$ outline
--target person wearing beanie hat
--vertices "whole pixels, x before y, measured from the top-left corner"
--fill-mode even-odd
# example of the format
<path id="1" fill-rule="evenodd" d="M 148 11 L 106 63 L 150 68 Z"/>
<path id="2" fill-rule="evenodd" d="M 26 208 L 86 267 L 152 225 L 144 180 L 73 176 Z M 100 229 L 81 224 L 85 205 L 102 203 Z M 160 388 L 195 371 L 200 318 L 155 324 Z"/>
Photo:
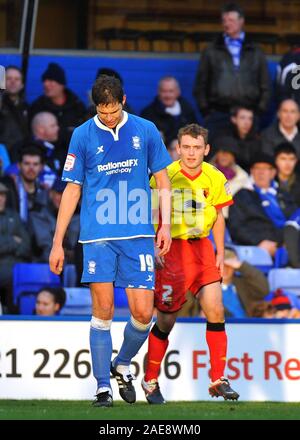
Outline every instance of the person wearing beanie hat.
<path id="1" fill-rule="evenodd" d="M 42 82 L 44 82 L 47 80 L 54 81 L 65 86 L 66 84 L 66 80 L 65 73 L 61 66 L 60 66 L 56 63 L 49 63 L 49 64 L 46 70 L 42 75 Z"/>
<path id="2" fill-rule="evenodd" d="M 51 62 L 43 73 L 41 77 L 43 84 L 44 94 L 37 98 L 32 104 L 30 111 L 30 121 L 37 113 L 44 112 L 49 112 L 54 114 L 57 118 L 60 129 L 59 141 L 63 144 L 67 144 L 75 127 L 79 125 L 84 121 L 86 113 L 86 109 L 84 105 L 76 95 L 71 90 L 66 87 L 66 77 L 65 72 L 59 64 Z"/>

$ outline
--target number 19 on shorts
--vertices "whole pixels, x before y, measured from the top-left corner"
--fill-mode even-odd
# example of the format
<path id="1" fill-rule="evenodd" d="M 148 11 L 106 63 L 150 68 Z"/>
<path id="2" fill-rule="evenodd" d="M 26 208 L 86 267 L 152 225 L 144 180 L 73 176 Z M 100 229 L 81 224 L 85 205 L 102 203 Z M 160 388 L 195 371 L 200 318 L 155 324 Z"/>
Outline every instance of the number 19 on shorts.
<path id="1" fill-rule="evenodd" d="M 140 264 L 140 271 L 143 272 L 148 271 L 152 272 L 154 271 L 154 267 L 153 256 L 150 254 L 139 254 Z"/>

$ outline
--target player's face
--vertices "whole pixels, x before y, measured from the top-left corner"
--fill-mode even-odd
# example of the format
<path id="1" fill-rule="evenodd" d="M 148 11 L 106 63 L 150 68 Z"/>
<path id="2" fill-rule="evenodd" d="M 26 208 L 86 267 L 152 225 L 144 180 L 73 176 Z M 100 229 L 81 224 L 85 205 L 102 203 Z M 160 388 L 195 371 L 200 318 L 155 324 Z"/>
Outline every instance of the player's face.
<path id="1" fill-rule="evenodd" d="M 105 105 L 103 104 L 98 104 L 96 107 L 97 114 L 101 122 L 109 128 L 112 129 L 116 127 L 121 121 L 123 117 L 123 106 L 125 103 L 125 96 L 122 103 L 117 102 L 115 103 Z"/>
<path id="2" fill-rule="evenodd" d="M 200 134 L 197 138 L 195 138 L 189 135 L 183 135 L 181 139 L 180 143 L 177 148 L 177 151 L 180 157 L 182 169 L 190 173 L 196 173 L 200 172 L 202 163 L 204 159 L 204 157 L 208 155 L 210 148 L 208 144 L 206 146 L 204 139 Z"/>

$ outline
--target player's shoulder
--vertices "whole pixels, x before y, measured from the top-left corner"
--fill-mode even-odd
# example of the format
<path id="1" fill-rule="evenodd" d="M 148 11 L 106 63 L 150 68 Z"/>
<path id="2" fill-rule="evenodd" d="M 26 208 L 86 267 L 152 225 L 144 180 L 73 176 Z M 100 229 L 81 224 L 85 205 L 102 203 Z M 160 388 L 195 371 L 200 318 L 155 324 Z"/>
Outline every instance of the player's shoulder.
<path id="1" fill-rule="evenodd" d="M 167 166 L 167 170 L 169 178 L 172 179 L 181 169 L 180 161 L 178 159 L 177 161 L 173 161 L 170 165 Z"/>
<path id="2" fill-rule="evenodd" d="M 215 179 L 222 180 L 226 179 L 223 173 L 217 168 L 213 165 L 209 163 L 204 161 L 202 164 L 202 172 L 208 176 L 212 179 Z"/>
<path id="3" fill-rule="evenodd" d="M 74 129 L 73 133 L 78 136 L 86 135 L 95 124 L 94 119 L 94 117 L 92 117 Z"/>
<path id="4" fill-rule="evenodd" d="M 157 132 L 157 129 L 154 123 L 142 117 L 128 113 L 128 120 L 132 122 L 137 125 L 149 130 L 156 130 Z"/>

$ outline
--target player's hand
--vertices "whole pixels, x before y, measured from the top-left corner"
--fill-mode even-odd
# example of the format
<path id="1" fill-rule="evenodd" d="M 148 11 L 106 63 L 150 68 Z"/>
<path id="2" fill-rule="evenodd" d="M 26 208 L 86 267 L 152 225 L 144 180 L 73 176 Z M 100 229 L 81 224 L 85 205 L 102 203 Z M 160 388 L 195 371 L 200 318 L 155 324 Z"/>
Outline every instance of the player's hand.
<path id="1" fill-rule="evenodd" d="M 160 257 L 164 255 L 169 251 L 171 244 L 172 240 L 171 238 L 170 225 L 162 225 L 159 230 L 157 234 L 156 243 L 156 247 L 160 249 L 158 256 Z"/>
<path id="2" fill-rule="evenodd" d="M 164 266 L 165 260 L 163 256 L 159 256 L 160 249 L 156 247 L 155 250 L 155 268 L 158 269 L 162 269 Z"/>
<path id="3" fill-rule="evenodd" d="M 56 245 L 54 243 L 50 254 L 49 259 L 50 270 L 55 274 L 60 275 L 63 269 L 64 261 L 64 250 L 62 246 L 63 245 Z"/>
<path id="4" fill-rule="evenodd" d="M 216 266 L 220 273 L 220 276 L 223 277 L 224 267 L 224 255 L 218 254 L 216 256 Z"/>

